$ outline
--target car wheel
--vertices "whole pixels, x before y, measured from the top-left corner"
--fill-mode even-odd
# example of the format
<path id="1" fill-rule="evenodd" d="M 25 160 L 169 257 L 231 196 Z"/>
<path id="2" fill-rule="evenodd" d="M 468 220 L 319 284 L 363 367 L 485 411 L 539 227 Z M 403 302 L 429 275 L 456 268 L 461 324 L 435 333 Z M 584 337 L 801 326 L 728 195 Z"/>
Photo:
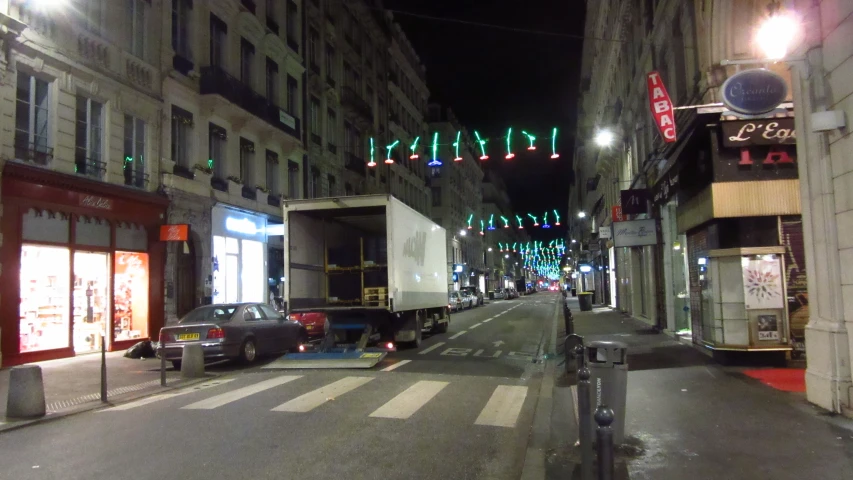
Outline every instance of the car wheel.
<path id="1" fill-rule="evenodd" d="M 257 351 L 254 339 L 249 338 L 244 341 L 241 347 L 240 352 L 240 360 L 244 363 L 249 364 L 253 362 L 257 359 Z"/>
<path id="2" fill-rule="evenodd" d="M 171 363 L 173 367 L 176 371 L 180 371 L 181 369 L 182 362 L 179 360 L 173 360 L 175 361 L 171 361 Z"/>

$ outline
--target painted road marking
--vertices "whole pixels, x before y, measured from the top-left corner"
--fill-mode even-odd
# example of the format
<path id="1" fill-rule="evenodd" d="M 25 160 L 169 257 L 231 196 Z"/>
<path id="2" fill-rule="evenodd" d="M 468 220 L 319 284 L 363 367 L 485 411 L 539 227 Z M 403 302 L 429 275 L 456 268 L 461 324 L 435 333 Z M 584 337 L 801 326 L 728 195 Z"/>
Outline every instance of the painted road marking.
<path id="1" fill-rule="evenodd" d="M 101 412 L 122 411 L 150 404 L 155 402 L 172 398 L 206 389 L 224 384 L 234 380 L 235 379 L 219 379 L 217 380 L 203 383 L 199 385 L 176 392 L 156 395 L 110 408 L 98 411 Z"/>
<path id="2" fill-rule="evenodd" d="M 535 354 L 524 352 L 511 352 L 507 353 L 510 360 L 520 360 L 527 361 L 533 359 L 535 356 Z"/>
<path id="3" fill-rule="evenodd" d="M 181 409 L 189 409 L 210 410 L 261 392 L 301 378 L 303 377 L 301 376 L 282 376 L 266 380 L 241 388 L 202 400 L 183 407 Z"/>
<path id="4" fill-rule="evenodd" d="M 469 327 L 470 330 L 472 330 L 482 325 L 482 323 L 478 323 L 476 324 L 475 324 Z"/>
<path id="5" fill-rule="evenodd" d="M 419 352 L 420 355 L 426 354 L 440 347 L 446 343 L 444 342 L 438 342 L 432 346 Z M 453 338 L 455 337 L 451 337 L 451 339 Z"/>
<path id="6" fill-rule="evenodd" d="M 380 370 L 380 371 L 387 372 L 392 371 L 406 364 L 411 362 L 411 360 L 402 360 L 400 361 Z"/>
<path id="7" fill-rule="evenodd" d="M 408 419 L 450 383 L 449 382 L 433 381 L 419 381 L 389 401 L 368 416 L 373 417 L 399 419 Z"/>
<path id="8" fill-rule="evenodd" d="M 270 411 L 285 412 L 294 412 L 303 413 L 308 412 L 321 405 L 361 386 L 373 380 L 373 377 L 346 377 L 328 385 L 307 393 L 274 408 Z"/>
<path id="9" fill-rule="evenodd" d="M 511 386 L 501 385 L 496 388 L 488 402 L 474 423 L 480 425 L 504 427 L 514 427 L 516 423 L 527 394 L 528 387 L 524 386 Z"/>
<path id="10" fill-rule="evenodd" d="M 466 331 L 462 331 L 448 338 L 451 339 L 455 339 L 468 332 Z"/>
<path id="11" fill-rule="evenodd" d="M 484 320 L 482 323 L 487 323 L 495 318 L 496 317 L 491 317 L 489 318 Z"/>
<path id="12" fill-rule="evenodd" d="M 501 355 L 502 351 L 501 350 L 497 350 L 492 356 L 491 354 L 491 358 L 497 358 Z M 480 349 L 472 355 L 475 357 L 480 357 L 481 355 L 484 351 L 483 349 Z"/>
<path id="13" fill-rule="evenodd" d="M 440 355 L 447 356 L 466 356 L 474 349 L 458 348 L 449 348 L 444 351 L 440 353 Z"/>

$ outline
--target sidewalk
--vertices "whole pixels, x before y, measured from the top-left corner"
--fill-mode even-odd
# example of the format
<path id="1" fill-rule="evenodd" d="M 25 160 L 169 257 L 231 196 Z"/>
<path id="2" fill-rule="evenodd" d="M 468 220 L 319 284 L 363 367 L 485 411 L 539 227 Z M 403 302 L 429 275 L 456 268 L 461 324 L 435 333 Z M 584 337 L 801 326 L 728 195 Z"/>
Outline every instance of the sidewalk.
<path id="1" fill-rule="evenodd" d="M 625 445 L 617 453 L 617 478 L 668 480 L 699 479 L 753 480 L 762 479 L 777 480 L 815 478 L 839 480 L 853 478 L 853 421 L 844 417 L 832 416 L 808 403 L 804 394 L 786 392 L 784 385 L 777 390 L 747 375 L 756 376 L 754 369 L 720 366 L 695 347 L 664 334 L 655 333 L 650 326 L 607 308 L 596 308 L 591 312 L 580 312 L 576 299 L 569 299 L 576 331 L 588 342 L 594 340 L 615 340 L 629 344 L 629 371 Z M 551 448 L 547 463 L 547 479 L 580 478 L 578 472 L 577 427 L 571 385 L 576 381 L 565 374 L 565 366 L 561 364 L 554 390 L 554 406 L 551 419 Z"/>
<path id="2" fill-rule="evenodd" d="M 91 354 L 71 358 L 34 363 L 42 368 L 47 410 L 47 418 L 53 418 L 68 414 L 100 407 L 100 377 L 101 359 L 100 354 Z M 172 370 L 171 365 L 167 365 L 167 388 L 160 387 L 160 361 L 155 359 L 135 359 L 123 358 L 124 351 L 107 353 L 107 371 L 108 399 L 110 403 L 127 400 L 194 383 L 200 380 L 181 381 L 179 372 Z M 0 432 L 33 421 L 15 421 L 5 418 L 7 404 L 10 368 L 0 370 Z"/>

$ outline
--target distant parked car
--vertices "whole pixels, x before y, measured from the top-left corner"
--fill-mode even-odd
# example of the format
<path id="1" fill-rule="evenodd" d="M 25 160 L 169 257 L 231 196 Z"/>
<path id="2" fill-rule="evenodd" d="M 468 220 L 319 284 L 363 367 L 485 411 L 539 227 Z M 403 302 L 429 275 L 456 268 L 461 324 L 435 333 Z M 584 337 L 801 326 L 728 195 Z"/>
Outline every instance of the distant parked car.
<path id="1" fill-rule="evenodd" d="M 463 309 L 463 302 L 464 304 L 463 296 L 458 291 L 454 291 L 449 293 L 449 299 L 448 301 L 451 312 L 459 311 Z"/>
<path id="2" fill-rule="evenodd" d="M 254 362 L 259 356 L 298 350 L 300 345 L 308 341 L 308 330 L 298 321 L 289 320 L 281 313 L 269 305 L 257 303 L 237 303 L 208 305 L 196 308 L 179 320 L 176 324 L 164 327 L 160 330 L 158 356 L 163 355 L 179 370 L 184 346 L 195 344 L 201 345 L 205 359 L 232 359 L 250 363 Z"/>
<path id="3" fill-rule="evenodd" d="M 462 291 L 471 295 L 475 298 L 475 306 L 479 306 L 484 305 L 484 297 L 482 292 L 477 287 L 473 286 L 467 286 L 461 288 L 461 292 Z"/>
<path id="4" fill-rule="evenodd" d="M 296 321 L 304 325 L 308 335 L 309 340 L 313 340 L 324 337 L 328 329 L 328 321 L 325 313 L 319 312 L 307 312 L 303 313 L 292 313 L 287 316 L 288 320 Z"/>

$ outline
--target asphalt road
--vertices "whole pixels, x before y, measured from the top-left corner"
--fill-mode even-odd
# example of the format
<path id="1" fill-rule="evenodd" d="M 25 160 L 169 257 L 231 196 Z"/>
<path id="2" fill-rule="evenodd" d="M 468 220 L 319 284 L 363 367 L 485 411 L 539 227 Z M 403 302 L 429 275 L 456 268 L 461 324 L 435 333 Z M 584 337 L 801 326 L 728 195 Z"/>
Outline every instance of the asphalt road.
<path id="1" fill-rule="evenodd" d="M 490 480 L 519 479 L 543 372 L 540 357 L 557 313 L 559 295 L 545 292 L 518 299 L 499 301 L 452 315 L 448 333 L 428 337 L 419 349 L 392 353 L 372 370 L 262 370 L 258 368 L 227 372 L 201 385 L 0 434 L 0 479 L 208 479 L 231 478 L 274 479 L 475 479 Z"/>

